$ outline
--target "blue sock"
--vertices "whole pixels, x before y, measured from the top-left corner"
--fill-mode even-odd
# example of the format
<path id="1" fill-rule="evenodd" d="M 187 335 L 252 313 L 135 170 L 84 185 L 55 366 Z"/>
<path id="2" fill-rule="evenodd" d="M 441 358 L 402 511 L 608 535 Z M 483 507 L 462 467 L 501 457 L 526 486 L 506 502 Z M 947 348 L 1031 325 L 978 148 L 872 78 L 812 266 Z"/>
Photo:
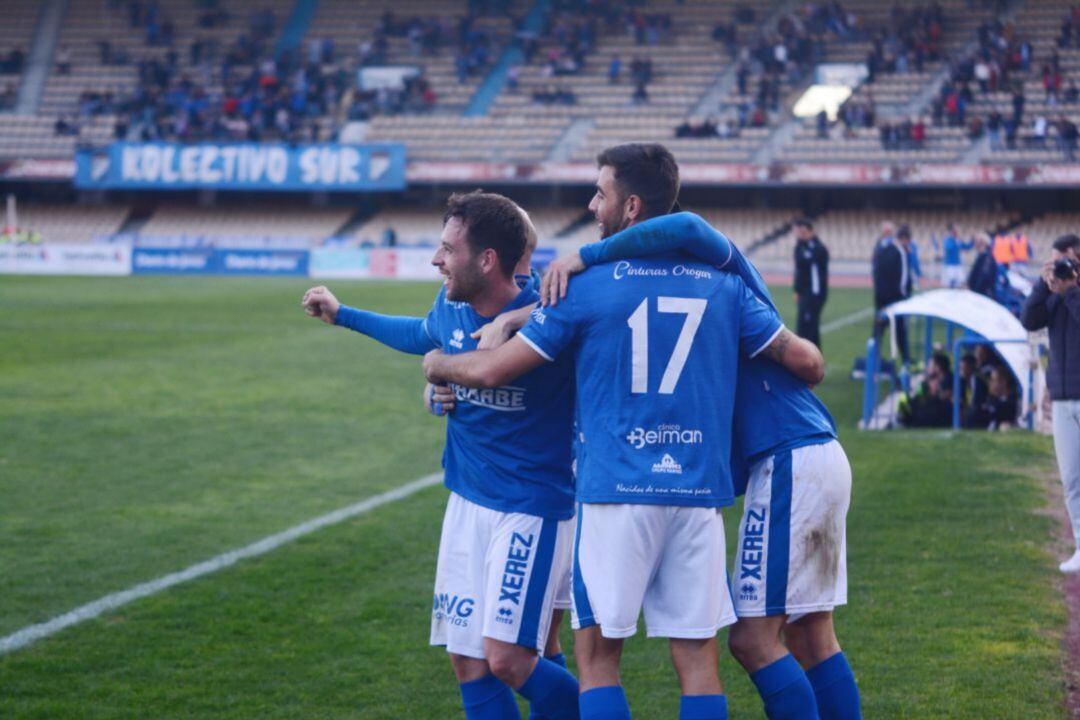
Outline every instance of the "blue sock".
<path id="1" fill-rule="evenodd" d="M 623 689 L 620 685 L 595 688 L 579 695 L 580 720 L 630 720 L 631 716 L 628 704 Z"/>
<path id="2" fill-rule="evenodd" d="M 459 684 L 467 720 L 521 720 L 513 690 L 493 675 L 488 675 L 480 679 Z"/>
<path id="3" fill-rule="evenodd" d="M 843 652 L 839 652 L 807 671 L 807 675 L 814 691 L 821 720 L 858 720 L 862 717 L 861 713 L 859 692 L 852 672 Z"/>
<path id="4" fill-rule="evenodd" d="M 727 720 L 728 716 L 726 697 L 722 693 L 717 695 L 681 696 L 679 720 Z"/>
<path id="5" fill-rule="evenodd" d="M 532 673 L 523 685 L 518 689 L 518 693 L 530 701 L 530 718 L 538 717 L 553 720 L 578 720 L 579 715 L 578 704 L 579 685 L 577 679 L 563 667 L 541 657 L 538 661 Z"/>
<path id="6" fill-rule="evenodd" d="M 807 676 L 793 656 L 790 653 L 749 675 L 764 702 L 765 713 L 769 720 L 819 720 L 819 716 L 813 690 Z"/>
<path id="7" fill-rule="evenodd" d="M 543 658 L 563 668 L 567 668 L 567 663 L 565 655 L 560 652 L 559 654 Z M 530 705 L 530 709 L 529 720 L 549 720 L 548 716 L 541 714 L 534 705 Z"/>

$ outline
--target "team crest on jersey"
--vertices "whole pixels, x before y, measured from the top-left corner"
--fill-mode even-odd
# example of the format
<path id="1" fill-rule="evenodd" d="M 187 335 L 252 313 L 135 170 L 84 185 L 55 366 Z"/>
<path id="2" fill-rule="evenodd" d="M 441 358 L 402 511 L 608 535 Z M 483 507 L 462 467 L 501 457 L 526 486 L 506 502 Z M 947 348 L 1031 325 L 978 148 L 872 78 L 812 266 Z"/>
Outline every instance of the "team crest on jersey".
<path id="1" fill-rule="evenodd" d="M 461 328 L 457 328 L 452 333 L 449 343 L 452 346 L 459 349 L 463 349 L 463 343 L 465 336 L 464 332 Z"/>
<path id="2" fill-rule="evenodd" d="M 673 474 L 682 474 L 682 466 L 669 454 L 664 454 L 660 462 L 653 464 L 652 469 L 652 473 Z"/>

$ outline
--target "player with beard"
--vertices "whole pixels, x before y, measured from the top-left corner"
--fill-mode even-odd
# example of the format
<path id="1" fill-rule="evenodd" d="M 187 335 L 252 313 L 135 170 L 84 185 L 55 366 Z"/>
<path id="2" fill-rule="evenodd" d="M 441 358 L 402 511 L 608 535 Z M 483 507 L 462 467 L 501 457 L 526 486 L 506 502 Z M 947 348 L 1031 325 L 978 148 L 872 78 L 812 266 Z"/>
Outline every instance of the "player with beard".
<path id="1" fill-rule="evenodd" d="M 719 509 L 732 503 L 734 493 L 729 465 L 735 387 L 739 356 L 769 355 L 810 383 L 820 380 L 824 364 L 816 347 L 785 330 L 774 310 L 756 298 L 738 277 L 676 255 L 660 255 L 645 260 L 597 265 L 578 276 L 568 300 L 556 307 L 537 309 L 515 338 L 493 351 L 449 355 L 434 350 L 424 358 L 428 380 L 446 379 L 472 387 L 497 387 L 548 362 L 559 362 L 569 354 L 575 358 L 579 429 L 577 538 L 575 542 L 574 604 L 575 650 L 581 675 L 581 717 L 599 720 L 629 718 L 629 708 L 618 677 L 623 640 L 634 634 L 643 608 L 649 636 L 667 637 L 682 692 L 680 718 L 704 720 L 727 718 L 726 700 L 717 674 L 716 631 L 735 620 L 724 565 L 723 524 Z M 661 146 L 631 144 L 608 149 L 598 157 L 599 181 L 590 207 L 604 236 L 670 212 L 678 189 L 678 170 L 671 153 Z"/>
<path id="2" fill-rule="evenodd" d="M 538 655 L 547 641 L 558 590 L 569 566 L 573 531 L 573 480 L 571 475 L 572 397 L 570 360 L 535 369 L 512 386 L 482 392 L 454 386 L 454 408 L 449 417 L 443 461 L 446 487 L 451 491 L 442 527 L 433 604 L 431 644 L 447 646 L 469 720 L 503 720 L 520 717 L 511 687 L 529 700 L 535 717 L 569 720 L 577 717 L 578 682 L 562 666 Z M 369 336 L 401 351 L 417 354 L 441 347 L 448 355 L 477 348 L 473 333 L 500 313 L 535 304 L 538 297 L 534 283 L 519 288 L 514 273 L 534 232 L 524 211 L 504 196 L 477 192 L 449 197 L 440 246 L 432 261 L 446 279 L 426 318 L 388 317 L 344 306 L 324 287 L 311 288 L 301 301 L 308 314 Z"/>
<path id="3" fill-rule="evenodd" d="M 738 620 L 729 633 L 730 651 L 749 673 L 763 699 L 767 716 L 773 720 L 853 720 L 861 716 L 859 693 L 852 671 L 835 635 L 833 609 L 846 603 L 846 516 L 850 499 L 851 471 L 829 411 L 807 385 L 772 358 L 741 359 L 736 384 L 733 467 L 737 494 L 747 494 L 732 579 Z M 692 213 L 677 213 L 645 221 L 551 263 L 542 283 L 542 303 L 556 303 L 567 295 L 568 277 L 594 265 L 681 251 L 739 275 L 763 302 L 773 304 L 761 275 L 726 237 Z"/>

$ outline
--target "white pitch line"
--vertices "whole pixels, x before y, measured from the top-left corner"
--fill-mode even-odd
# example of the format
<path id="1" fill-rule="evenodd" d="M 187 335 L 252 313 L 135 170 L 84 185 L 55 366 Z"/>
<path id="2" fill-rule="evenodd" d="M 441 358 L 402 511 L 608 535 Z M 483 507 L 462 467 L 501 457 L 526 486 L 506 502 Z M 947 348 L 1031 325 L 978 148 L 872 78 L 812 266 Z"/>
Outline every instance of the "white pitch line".
<path id="1" fill-rule="evenodd" d="M 157 593 L 174 586 L 215 572 L 245 559 L 265 554 L 295 539 L 359 515 L 386 504 L 405 498 L 442 480 L 442 473 L 434 473 L 386 492 L 305 522 L 239 549 L 227 552 L 188 568 L 101 598 L 43 623 L 29 626 L 0 639 L 0 655 L 12 652 L 76 624 L 96 617 L 134 601 Z M 825 334 L 847 326 L 873 315 L 873 308 L 865 308 L 825 324 L 820 331 Z"/>
<path id="2" fill-rule="evenodd" d="M 150 596 L 174 586 L 218 571 L 245 559 L 260 556 L 303 536 L 412 495 L 441 481 L 443 473 L 436 473 L 418 479 L 396 488 L 310 520 L 241 548 L 227 552 L 185 569 L 101 598 L 43 623 L 32 625 L 0 639 L 0 655 L 12 652 L 76 624 L 96 617 L 136 600 Z"/>
<path id="3" fill-rule="evenodd" d="M 820 328 L 822 334 L 831 332 L 856 323 L 862 320 L 873 317 L 875 310 L 872 308 L 866 308 L 841 317 L 831 321 Z"/>

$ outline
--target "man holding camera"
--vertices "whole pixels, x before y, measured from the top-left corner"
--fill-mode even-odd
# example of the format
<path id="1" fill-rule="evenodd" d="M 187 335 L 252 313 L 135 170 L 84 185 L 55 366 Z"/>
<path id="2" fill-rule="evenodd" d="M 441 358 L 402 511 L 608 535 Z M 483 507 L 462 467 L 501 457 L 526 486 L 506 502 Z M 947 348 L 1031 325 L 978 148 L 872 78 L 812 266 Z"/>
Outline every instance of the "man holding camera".
<path id="1" fill-rule="evenodd" d="M 1053 244 L 1052 259 L 1044 265 L 1042 275 L 1022 309 L 1021 322 L 1030 331 L 1048 327 L 1050 350 L 1050 360 L 1047 372 L 1047 385 L 1052 401 L 1054 445 L 1065 493 L 1065 498 L 1077 546 L 1074 555 L 1060 565 L 1061 572 L 1080 573 L 1080 286 L 1080 237 L 1074 234 L 1060 237 Z"/>

